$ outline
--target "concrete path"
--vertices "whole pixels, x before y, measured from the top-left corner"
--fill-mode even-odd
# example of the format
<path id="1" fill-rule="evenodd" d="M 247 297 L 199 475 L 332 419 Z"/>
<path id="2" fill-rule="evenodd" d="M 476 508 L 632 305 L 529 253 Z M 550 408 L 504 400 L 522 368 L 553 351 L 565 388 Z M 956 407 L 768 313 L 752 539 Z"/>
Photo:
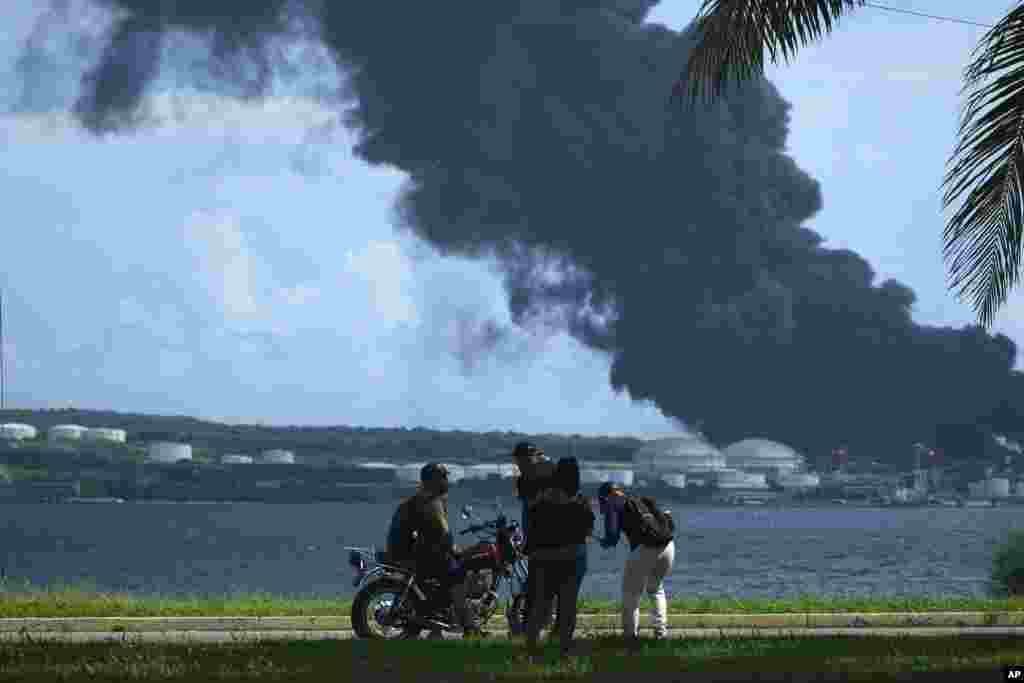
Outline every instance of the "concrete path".
<path id="1" fill-rule="evenodd" d="M 242 644 L 270 640 L 349 640 L 353 635 L 351 630 L 295 630 L 279 629 L 264 631 L 242 630 L 189 630 L 167 631 L 8 631 L 0 633 L 0 642 L 10 643 L 41 642 L 85 643 L 93 642 L 158 643 L 203 643 Z M 902 636 L 925 637 L 1024 637 L 1024 627 L 951 627 L 801 628 L 708 628 L 671 629 L 669 635 L 673 638 L 724 638 L 840 637 L 889 637 Z M 585 630 L 578 634 L 584 637 L 602 632 Z M 493 632 L 491 637 L 502 638 L 507 637 L 503 632 Z M 446 639 L 458 638 L 457 634 L 445 634 Z"/>
<path id="2" fill-rule="evenodd" d="M 690 613 L 669 613 L 669 627 L 673 629 L 764 628 L 855 628 L 986 627 L 1024 627 L 1024 611 L 997 612 L 835 613 L 712 614 Z M 0 633 L 19 632 L 123 632 L 210 631 L 347 631 L 351 629 L 350 616 L 268 617 L 108 617 L 0 618 Z M 577 620 L 578 628 L 584 631 L 621 629 L 621 617 L 617 614 L 580 614 Z M 506 626 L 503 612 L 499 611 L 491 618 L 490 625 L 494 631 L 504 630 Z M 650 627 L 650 621 L 646 612 L 641 614 L 640 628 Z"/>

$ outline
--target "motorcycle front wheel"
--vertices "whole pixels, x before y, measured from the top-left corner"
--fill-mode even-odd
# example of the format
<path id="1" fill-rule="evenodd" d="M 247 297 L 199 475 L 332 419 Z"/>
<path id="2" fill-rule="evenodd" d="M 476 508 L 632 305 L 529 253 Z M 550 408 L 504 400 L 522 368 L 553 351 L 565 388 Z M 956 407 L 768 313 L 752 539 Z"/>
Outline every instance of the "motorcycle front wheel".
<path id="1" fill-rule="evenodd" d="M 383 580 L 370 583 L 357 594 L 352 607 L 351 622 L 354 633 L 358 638 L 391 640 L 415 638 L 419 637 L 421 630 L 418 626 L 413 626 L 404 615 L 405 611 L 392 609 L 401 599 L 405 589 L 404 585 L 394 581 Z M 400 616 L 394 615 L 397 610 Z"/>

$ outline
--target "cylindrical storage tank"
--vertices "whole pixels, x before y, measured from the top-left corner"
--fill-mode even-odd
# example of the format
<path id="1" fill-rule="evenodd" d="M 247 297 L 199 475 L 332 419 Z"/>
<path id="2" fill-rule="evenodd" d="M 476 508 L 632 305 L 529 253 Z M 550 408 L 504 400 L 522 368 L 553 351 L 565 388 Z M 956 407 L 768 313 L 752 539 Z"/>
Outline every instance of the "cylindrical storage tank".
<path id="1" fill-rule="evenodd" d="M 714 478 L 715 485 L 719 488 L 726 489 L 754 489 L 767 488 L 767 484 L 766 475 L 762 473 L 745 472 L 732 469 L 724 469 L 716 472 Z"/>
<path id="2" fill-rule="evenodd" d="M 685 488 L 687 483 L 687 478 L 685 474 L 665 474 L 661 476 L 661 480 L 665 485 L 676 488 Z"/>
<path id="3" fill-rule="evenodd" d="M 19 423 L 8 423 L 4 424 L 0 424 L 0 439 L 9 440 L 15 440 L 34 439 L 38 434 L 37 429 L 31 425 Z"/>
<path id="4" fill-rule="evenodd" d="M 82 433 L 81 438 L 86 441 L 96 442 L 126 443 L 126 430 L 109 428 L 88 428 Z"/>
<path id="5" fill-rule="evenodd" d="M 775 481 L 784 489 L 789 490 L 794 490 L 811 489 L 819 487 L 821 483 L 819 475 L 811 473 L 801 473 L 791 473 L 779 474 Z"/>
<path id="6" fill-rule="evenodd" d="M 663 474 L 684 474 L 713 472 L 726 467 L 725 458 L 720 451 L 710 444 L 697 437 L 689 436 L 679 438 L 661 439 L 647 443 L 635 452 L 633 458 L 633 472 L 637 479 L 653 482 L 659 480 Z"/>
<path id="7" fill-rule="evenodd" d="M 463 470 L 464 477 L 468 479 L 485 479 L 491 476 L 498 476 L 502 478 L 510 478 L 516 475 L 516 468 L 514 464 L 509 464 L 501 463 L 499 464 L 478 464 L 464 467 Z"/>
<path id="8" fill-rule="evenodd" d="M 146 462 L 161 464 L 171 464 L 183 461 L 192 461 L 192 449 L 191 445 L 183 443 L 165 442 L 155 442 L 148 445 L 147 449 Z"/>
<path id="9" fill-rule="evenodd" d="M 426 463 L 413 464 L 402 465 L 395 468 L 396 481 L 407 484 L 412 483 L 418 484 L 420 481 L 420 472 L 422 468 Z"/>
<path id="10" fill-rule="evenodd" d="M 449 473 L 449 483 L 455 483 L 465 478 L 465 472 L 463 467 L 459 465 L 445 464 Z"/>
<path id="11" fill-rule="evenodd" d="M 632 486 L 634 481 L 634 474 L 632 470 L 620 469 L 586 468 L 580 470 L 580 478 L 581 484 L 586 485 L 600 484 L 606 482 L 610 482 L 619 484 L 623 486 Z"/>
<path id="12" fill-rule="evenodd" d="M 755 439 L 742 440 L 731 445 L 723 451 L 728 468 L 768 474 L 773 472 L 780 474 L 803 470 L 806 465 L 806 459 L 790 447 L 783 444 L 765 439 Z"/>
<path id="13" fill-rule="evenodd" d="M 76 441 L 81 440 L 82 436 L 87 430 L 87 428 L 77 425 L 64 424 L 51 427 L 48 431 L 48 438 L 51 442 L 72 441 Z"/>
<path id="14" fill-rule="evenodd" d="M 221 459 L 222 464 L 251 464 L 253 460 L 252 456 L 237 454 L 224 454 Z"/>
<path id="15" fill-rule="evenodd" d="M 293 452 L 279 449 L 272 449 L 262 453 L 260 457 L 260 462 L 264 464 L 295 464 L 295 457 Z"/>
<path id="16" fill-rule="evenodd" d="M 987 497 L 992 498 L 1004 498 L 1009 497 L 1009 478 L 991 478 L 986 483 L 986 487 Z"/>

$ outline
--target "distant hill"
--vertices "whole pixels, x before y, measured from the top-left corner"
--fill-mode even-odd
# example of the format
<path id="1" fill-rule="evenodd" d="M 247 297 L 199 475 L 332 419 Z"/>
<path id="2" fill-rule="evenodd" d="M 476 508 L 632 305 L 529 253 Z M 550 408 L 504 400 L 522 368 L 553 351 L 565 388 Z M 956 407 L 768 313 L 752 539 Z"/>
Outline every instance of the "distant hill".
<path id="1" fill-rule="evenodd" d="M 584 461 L 628 461 L 643 442 L 639 439 L 620 437 L 593 437 L 574 435 L 532 435 L 515 432 L 440 431 L 423 428 L 373 428 L 353 426 L 276 426 L 226 424 L 184 416 L 151 415 L 110 411 L 82 410 L 70 408 L 45 410 L 0 410 L 0 423 L 15 422 L 31 424 L 43 434 L 51 427 L 60 424 L 75 424 L 87 427 L 112 427 L 127 430 L 129 442 L 180 440 L 216 454 L 231 453 L 252 454 L 272 448 L 293 450 L 300 461 L 315 464 L 341 463 L 362 460 L 390 462 L 411 462 L 427 460 L 490 462 L 506 461 L 514 443 L 528 439 L 543 448 L 552 459 L 572 454 Z"/>

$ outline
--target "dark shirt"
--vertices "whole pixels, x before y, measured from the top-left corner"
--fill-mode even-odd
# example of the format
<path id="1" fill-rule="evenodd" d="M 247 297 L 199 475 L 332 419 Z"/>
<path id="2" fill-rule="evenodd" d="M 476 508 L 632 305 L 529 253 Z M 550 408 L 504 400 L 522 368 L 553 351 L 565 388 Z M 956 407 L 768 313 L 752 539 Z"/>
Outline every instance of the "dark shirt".
<path id="1" fill-rule="evenodd" d="M 448 504 L 447 495 L 435 496 L 421 490 L 416 495 L 418 517 L 416 526 L 419 536 L 417 543 L 417 557 L 421 563 L 447 567 L 451 558 L 454 554 L 454 544 L 448 521 Z"/>
<path id="2" fill-rule="evenodd" d="M 603 548 L 611 548 L 617 545 L 624 530 L 623 524 L 625 516 L 625 496 L 613 495 L 608 497 L 605 507 L 605 537 L 600 541 Z M 635 550 L 639 544 L 629 539 L 629 534 L 625 533 L 631 550 Z"/>

